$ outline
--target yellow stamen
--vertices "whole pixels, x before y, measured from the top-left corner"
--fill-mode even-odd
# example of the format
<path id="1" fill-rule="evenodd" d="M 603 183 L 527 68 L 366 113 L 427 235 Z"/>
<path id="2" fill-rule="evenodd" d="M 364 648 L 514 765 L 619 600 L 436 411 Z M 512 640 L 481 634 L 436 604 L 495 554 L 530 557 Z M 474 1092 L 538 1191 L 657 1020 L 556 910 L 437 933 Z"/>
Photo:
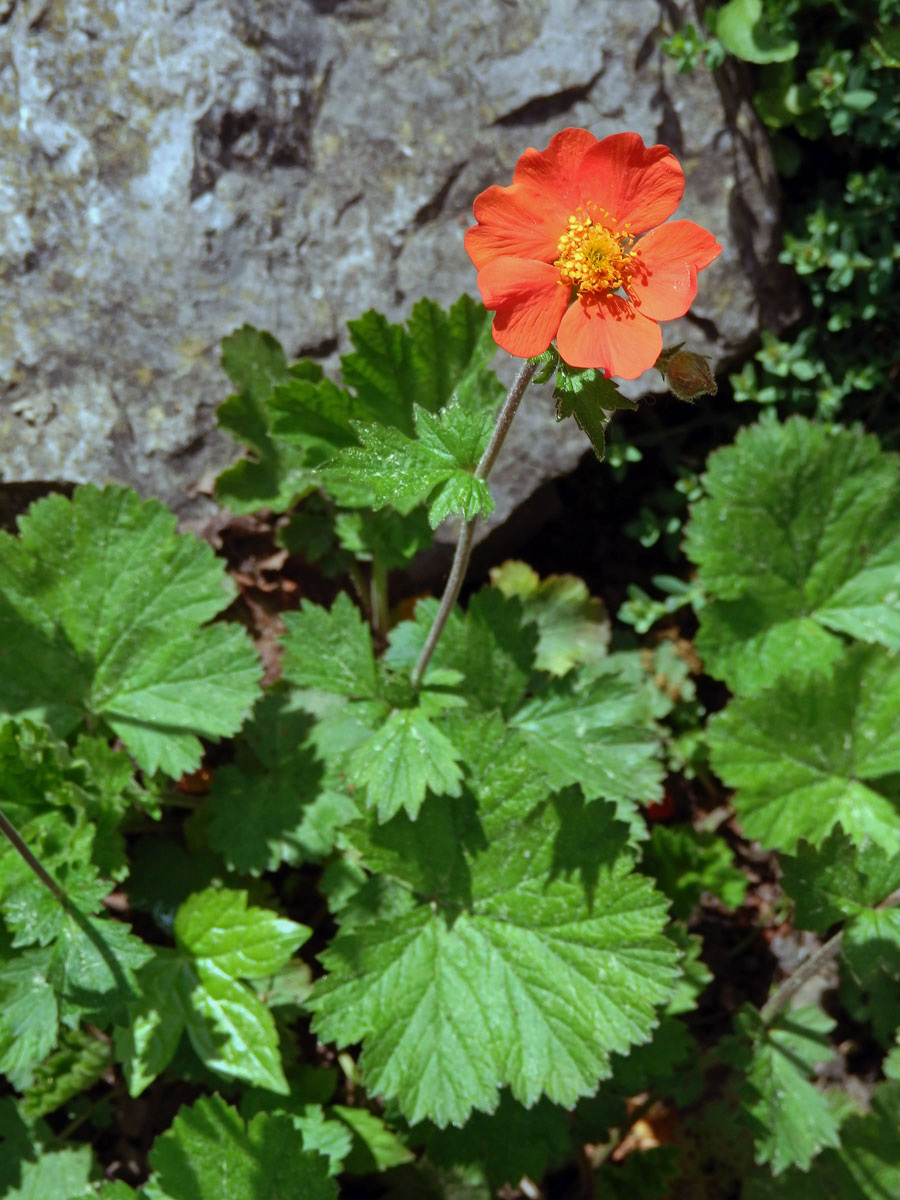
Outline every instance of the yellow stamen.
<path id="1" fill-rule="evenodd" d="M 554 264 L 560 271 L 560 282 L 568 286 L 574 286 L 580 294 L 614 293 L 621 288 L 626 288 L 636 265 L 636 252 L 632 250 L 634 240 L 627 225 L 619 227 L 607 211 L 591 206 L 591 214 L 581 206 L 568 219 L 566 231 L 559 240 L 557 248 L 559 257 Z"/>

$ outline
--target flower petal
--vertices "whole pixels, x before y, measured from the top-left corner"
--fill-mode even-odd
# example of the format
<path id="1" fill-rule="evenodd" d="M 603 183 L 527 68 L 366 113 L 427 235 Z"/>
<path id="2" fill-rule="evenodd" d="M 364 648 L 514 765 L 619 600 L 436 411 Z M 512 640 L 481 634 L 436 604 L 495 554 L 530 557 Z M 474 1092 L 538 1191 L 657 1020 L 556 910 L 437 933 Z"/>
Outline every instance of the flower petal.
<path id="1" fill-rule="evenodd" d="M 549 264 L 513 258 L 497 258 L 486 265 L 479 273 L 477 282 L 486 308 L 496 311 L 492 335 L 499 346 L 518 357 L 530 357 L 546 350 L 556 333 L 570 300 L 570 289 L 560 283 L 558 270 Z"/>
<path id="2" fill-rule="evenodd" d="M 536 197 L 529 190 L 514 184 L 508 187 L 492 186 L 478 196 L 474 204 L 474 214 L 478 224 L 470 228 L 465 235 L 465 248 L 476 269 L 480 269 L 495 258 L 508 256 L 552 262 L 557 258 L 559 239 L 565 228 L 568 212 L 560 208 L 555 210 L 552 197 Z"/>
<path id="3" fill-rule="evenodd" d="M 567 128 L 554 135 L 545 151 L 528 148 L 519 159 L 514 174 L 515 185 L 536 198 L 536 202 L 544 206 L 550 203 L 561 212 L 563 218 L 560 233 L 564 230 L 567 219 L 584 200 L 581 167 L 586 155 L 600 144 L 597 138 L 587 130 L 578 128 Z"/>
<path id="4" fill-rule="evenodd" d="M 662 339 L 659 326 L 622 297 L 612 295 L 595 298 L 587 303 L 580 300 L 573 304 L 563 316 L 557 337 L 557 345 L 561 358 L 571 366 L 602 368 L 606 374 L 624 379 L 634 379 L 654 365 L 662 349 Z"/>
<path id="5" fill-rule="evenodd" d="M 581 200 L 592 201 L 609 212 L 620 225 L 629 224 L 632 234 L 639 234 L 667 220 L 676 209 L 684 191 L 684 175 L 681 167 L 668 148 L 662 145 L 645 146 L 637 133 L 621 133 L 605 138 L 585 154 L 580 167 Z"/>
<path id="6" fill-rule="evenodd" d="M 654 320 L 670 320 L 683 316 L 688 310 L 697 293 L 697 274 L 717 257 L 722 248 L 711 233 L 690 221 L 678 220 L 649 231 L 636 245 L 637 269 L 630 282 L 628 290 L 644 315 Z"/>

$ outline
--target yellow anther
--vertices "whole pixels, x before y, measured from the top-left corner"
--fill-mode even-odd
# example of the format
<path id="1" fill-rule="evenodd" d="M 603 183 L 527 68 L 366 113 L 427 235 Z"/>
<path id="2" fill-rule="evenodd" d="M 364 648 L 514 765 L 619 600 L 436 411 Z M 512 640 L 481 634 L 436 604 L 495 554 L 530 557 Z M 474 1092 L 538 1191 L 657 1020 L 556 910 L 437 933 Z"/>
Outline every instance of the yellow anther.
<path id="1" fill-rule="evenodd" d="M 582 294 L 614 293 L 621 288 L 626 288 L 634 268 L 633 238 L 626 227 L 619 229 L 606 211 L 597 209 L 590 215 L 581 207 L 568 218 L 566 230 L 560 238 L 557 246 L 558 258 L 554 264 L 560 271 L 560 282 L 573 286 Z"/>

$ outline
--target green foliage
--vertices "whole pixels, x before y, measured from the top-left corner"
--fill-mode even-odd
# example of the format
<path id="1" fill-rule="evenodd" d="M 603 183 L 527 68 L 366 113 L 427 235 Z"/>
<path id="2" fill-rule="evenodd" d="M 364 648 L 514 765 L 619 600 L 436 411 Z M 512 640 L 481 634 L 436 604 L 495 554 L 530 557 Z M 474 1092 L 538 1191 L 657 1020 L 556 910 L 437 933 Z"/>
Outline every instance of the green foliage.
<path id="1" fill-rule="evenodd" d="M 900 1122 L 900 1083 L 890 1082 L 878 1086 L 873 1094 L 870 1113 L 849 1116 L 841 1125 L 841 1148 L 826 1148 L 813 1162 L 807 1175 L 794 1168 L 774 1182 L 763 1177 L 754 1182 L 748 1194 L 749 1200 L 813 1200 L 826 1195 L 832 1200 L 865 1200 L 893 1196 L 900 1187 L 900 1159 L 897 1154 L 897 1129 Z"/>
<path id="2" fill-rule="evenodd" d="M 832 1058 L 832 1050 L 826 1036 L 834 1027 L 834 1021 L 819 1009 L 803 1008 L 780 1015 L 772 1026 L 764 1027 L 753 1011 L 744 1013 L 738 1023 L 738 1030 L 752 1041 L 744 1086 L 745 1118 L 753 1132 L 755 1159 L 759 1164 L 770 1164 L 774 1176 L 795 1165 L 805 1170 L 823 1146 L 839 1145 L 838 1124 L 824 1096 L 808 1080 L 816 1065 Z"/>
<path id="3" fill-rule="evenodd" d="M 839 171 L 789 217 L 783 261 L 806 286 L 811 320 L 784 342 L 769 334 L 736 383 L 738 397 L 834 416 L 844 403 L 880 434 L 770 414 L 704 459 L 734 424 L 700 412 L 683 429 L 650 415 L 641 447 L 607 431 L 616 408 L 635 408 L 601 372 L 570 369 L 549 349 L 539 378 L 556 377 L 557 417 L 573 416 L 609 467 L 607 553 L 621 533 L 674 563 L 660 576 L 643 559 L 603 565 L 625 636 L 581 579 L 508 562 L 452 612 L 420 682 L 418 666 L 439 602 L 390 584 L 448 515 L 472 519 L 494 504 L 479 469 L 502 392 L 490 372 L 490 315 L 465 296 L 448 311 L 422 300 L 402 326 L 372 311 L 353 323 L 338 383 L 308 359 L 292 365 L 271 335 L 244 326 L 223 343 L 223 367 L 236 386 L 218 418 L 250 454 L 218 479 L 218 497 L 237 511 L 274 510 L 280 543 L 357 591 L 317 606 L 304 576 L 299 609 L 285 613 L 280 679 L 259 696 L 259 664 L 242 629 L 213 620 L 237 597 L 221 563 L 160 505 L 116 488 L 42 499 L 0 543 L 0 797 L 8 841 L 0 851 L 0 1062 L 10 1094 L 0 1101 L 0 1193 L 37 1200 L 191 1200 L 349 1194 L 443 1198 L 554 1190 L 557 1166 L 600 1196 L 873 1197 L 895 1195 L 900 955 L 900 622 L 900 487 L 888 413 L 896 318 L 897 104 L 885 83 L 897 45 L 886 0 L 873 33 L 843 3 L 815 15 L 850 38 L 810 43 L 808 1 L 732 0 L 709 18 L 711 38 L 685 26 L 668 44 L 683 69 L 733 53 L 759 65 L 759 108 L 779 135 L 779 162 L 823 128 L 879 153 L 878 163 L 845 146 Z M 790 922 L 831 941 L 841 986 L 821 1009 L 755 1008 L 789 963 Z M 884 1071 L 867 1114 L 836 1088 L 849 1018 L 870 1078 Z M 143 1111 L 157 1136 L 130 1138 L 122 1123 Z M 700 621 L 696 648 L 717 683 L 700 679 L 689 605 Z M 655 1123 L 677 1145 L 640 1149 Z M 675 558 L 688 502 L 687 562 Z M 646 458 L 654 440 L 663 448 L 661 473 Z M 664 636 L 639 641 L 664 616 Z"/>
<path id="4" fill-rule="evenodd" d="M 414 823 L 402 814 L 357 845 L 370 865 L 410 887 L 423 899 L 402 916 L 358 926 L 337 938 L 322 959 L 328 973 L 310 997 L 318 1035 L 346 1044 L 363 1040 L 362 1065 L 372 1088 L 397 1099 L 411 1122 L 427 1116 L 438 1125 L 464 1122 L 472 1108 L 491 1110 L 503 1084 L 524 1104 L 534 1103 L 542 1092 L 557 1103 L 570 1104 L 608 1070 L 609 1054 L 648 1037 L 654 1022 L 653 1007 L 670 993 L 675 953 L 659 933 L 665 917 L 660 898 L 631 869 L 626 828 L 616 823 L 610 807 L 590 806 L 591 839 L 574 845 L 573 817 L 584 811 L 580 803 L 542 803 L 548 786 L 535 775 L 521 741 L 494 718 L 468 726 L 468 803 L 429 800 Z M 546 961 L 551 960 L 561 988 L 549 994 L 541 982 Z M 602 978 L 602 989 L 585 989 L 590 978 Z M 575 1008 L 565 996 L 581 996 Z"/>
<path id="5" fill-rule="evenodd" d="M 900 977 L 900 910 L 893 908 L 885 911 L 862 911 L 846 924 L 842 946 L 842 959 L 855 983 L 868 997 L 868 1015 L 877 1039 L 888 1045 L 900 1025 L 900 998 L 898 994 L 898 981 Z"/>
<path id="6" fill-rule="evenodd" d="M 427 501 L 431 527 L 436 527 L 448 514 L 460 514 L 466 521 L 478 515 L 487 516 L 494 508 L 487 485 L 473 474 L 487 445 L 493 425 L 492 412 L 475 410 L 461 401 L 453 401 L 436 415 L 417 405 L 414 411 L 415 437 L 408 437 L 398 429 L 382 424 L 359 425 L 359 436 L 363 446 L 345 450 L 335 459 L 334 472 L 357 487 L 371 491 L 374 508 L 379 509 L 389 504 L 402 513 L 408 513 L 414 505 Z"/>
<path id="7" fill-rule="evenodd" d="M 29 1120 L 51 1113 L 82 1092 L 93 1086 L 112 1065 L 113 1051 L 109 1043 L 93 1033 L 83 1030 L 67 1031 L 62 1034 L 59 1047 L 43 1061 L 35 1071 L 33 1080 L 21 1105 L 22 1116 Z"/>
<path id="8" fill-rule="evenodd" d="M 699 569 L 699 583 L 710 599 L 701 609 L 697 648 L 711 672 L 742 694 L 754 693 L 788 675 L 796 680 L 799 672 L 830 673 L 843 648 L 840 633 L 896 649 L 900 644 L 900 466 L 896 458 L 882 453 L 876 440 L 848 430 L 830 430 L 795 417 L 782 426 L 768 420 L 741 432 L 733 445 L 712 455 L 704 481 L 708 497 L 695 505 L 686 534 L 686 550 Z"/>
<path id="9" fill-rule="evenodd" d="M 218 1200 L 227 1195 L 230 1200 L 291 1200 L 300 1195 L 309 1200 L 334 1200 L 338 1190 L 328 1175 L 326 1157 L 306 1148 L 288 1117 L 261 1113 L 245 1123 L 236 1111 L 217 1096 L 202 1097 L 191 1107 L 182 1107 L 169 1130 L 157 1140 L 149 1157 L 154 1172 L 144 1191 L 148 1200 Z"/>
<path id="10" fill-rule="evenodd" d="M 853 842 L 837 825 L 818 848 L 804 841 L 800 841 L 795 855 L 781 855 L 782 885 L 795 903 L 795 921 L 801 927 L 824 935 L 832 925 L 846 918 L 861 915 L 890 896 L 900 883 L 900 860 L 872 841 Z"/>
<path id="11" fill-rule="evenodd" d="M 188 535 L 175 535 L 175 517 L 156 501 L 143 502 L 129 490 L 88 486 L 77 489 L 71 502 L 56 494 L 37 502 L 19 523 L 19 538 L 0 532 L 0 638 L 5 648 L 5 667 L 0 683 L 1 710 L 42 720 L 64 735 L 86 722 L 101 721 L 119 737 L 143 769 L 177 775 L 197 768 L 202 754 L 198 736 L 215 738 L 235 733 L 256 698 L 259 666 L 245 633 L 234 625 L 206 624 L 229 604 L 235 592 L 209 547 Z"/>
<path id="12" fill-rule="evenodd" d="M 429 1159 L 438 1166 L 480 1168 L 492 1192 L 506 1185 L 514 1187 L 524 1175 L 534 1180 L 542 1178 L 549 1165 L 565 1160 L 569 1147 L 568 1125 L 565 1111 L 543 1099 L 530 1108 L 524 1108 L 512 1099 L 509 1092 L 504 1089 L 497 1107 L 491 1114 L 474 1113 L 462 1128 L 426 1126 L 425 1145 Z"/>
<path id="13" fill-rule="evenodd" d="M 175 951 L 160 949 L 140 974 L 140 999 L 130 1006 L 130 1027 L 119 1034 L 117 1046 L 132 1096 L 140 1094 L 171 1062 L 183 1032 L 187 1033 L 193 1049 L 208 1068 L 228 1078 L 242 1079 L 277 1092 L 287 1091 L 279 1050 L 277 1030 L 271 1014 L 243 981 L 268 977 L 280 969 L 309 934 L 309 929 L 261 908 L 247 906 L 246 892 L 209 889 L 189 897 L 175 915 Z"/>
<path id="14" fill-rule="evenodd" d="M 296 698 L 279 691 L 271 691 L 263 697 L 238 747 L 234 764 L 225 765 L 217 772 L 204 811 L 209 846 L 221 854 L 230 870 L 257 875 L 286 863 L 293 866 L 323 858 L 334 845 L 339 828 L 358 814 L 354 803 L 342 788 L 340 778 L 326 778 L 322 763 L 309 739 L 314 722 Z"/>
<path id="15" fill-rule="evenodd" d="M 4 1193 L 5 1200 L 44 1200 L 52 1196 L 56 1200 L 80 1200 L 88 1184 L 91 1167 L 91 1155 L 89 1146 L 46 1152 L 35 1161 L 22 1162 L 20 1184 Z"/>
<path id="16" fill-rule="evenodd" d="M 701 63 L 711 71 L 721 66 L 725 56 L 725 50 L 720 41 L 715 38 L 705 38 L 693 23 L 688 22 L 659 43 L 663 53 L 677 61 L 679 74 L 691 74 Z"/>
<path id="17" fill-rule="evenodd" d="M 800 323 L 782 339 L 764 331 L 762 350 L 731 379 L 736 399 L 806 411 L 831 419 L 842 409 L 854 415 L 878 414 L 881 396 L 891 387 L 895 360 L 892 337 L 900 312 L 894 231 L 900 212 L 900 174 L 896 167 L 900 135 L 900 108 L 896 87 L 898 10 L 895 0 L 882 0 L 860 7 L 844 3 L 822 4 L 812 0 L 733 0 L 705 15 L 714 37 L 705 40 L 692 24 L 676 30 L 661 48 L 679 61 L 679 70 L 691 71 L 701 62 L 713 70 L 727 53 L 755 64 L 755 108 L 771 132 L 775 161 L 786 183 L 784 263 L 791 269 L 806 310 Z M 881 159 L 873 166 L 871 150 Z"/>
<path id="18" fill-rule="evenodd" d="M 601 601 L 591 596 L 583 580 L 571 575 L 555 575 L 542 580 L 535 571 L 523 562 L 509 561 L 491 570 L 491 584 L 507 598 L 517 596 L 521 601 L 525 619 L 533 621 L 539 631 L 534 663 L 536 668 L 554 675 L 564 675 L 578 663 L 601 662 L 606 656 L 609 643 L 609 624 Z"/>
<path id="19" fill-rule="evenodd" d="M 763 9 L 763 0 L 729 0 L 716 13 L 715 32 L 726 50 L 737 57 L 752 63 L 782 62 L 795 58 L 798 51 L 797 41 L 780 38 L 767 29 L 762 19 Z"/>
<path id="20" fill-rule="evenodd" d="M 672 912 L 675 917 L 687 918 L 705 893 L 710 893 L 720 898 L 727 908 L 735 908 L 742 903 L 747 887 L 746 876 L 732 864 L 732 856 L 727 843 L 711 834 L 699 833 L 690 826 L 668 826 L 658 825 L 653 828 L 650 840 L 643 853 L 643 866 L 656 881 L 661 890 L 672 900 Z"/>
<path id="21" fill-rule="evenodd" d="M 316 486 L 316 476 L 305 450 L 281 443 L 273 437 L 270 404 L 279 388 L 306 384 L 318 399 L 315 385 L 322 381 L 322 369 L 309 359 L 289 366 L 282 348 L 273 336 L 246 325 L 222 341 L 222 368 L 239 390 L 225 401 L 218 409 L 218 426 L 253 452 L 254 457 L 243 459 L 222 473 L 217 481 L 217 497 L 235 512 L 250 512 L 264 505 L 279 510 L 287 508 L 295 497 L 305 494 Z"/>
<path id="22" fill-rule="evenodd" d="M 637 403 L 621 394 L 616 383 L 600 370 L 573 368 L 561 361 L 558 368 L 554 396 L 557 406 L 556 413 L 558 422 L 571 416 L 590 440 L 597 458 L 602 461 L 605 455 L 605 431 L 612 413 L 618 409 L 636 409 Z"/>
<path id="23" fill-rule="evenodd" d="M 405 326 L 391 324 L 373 310 L 348 325 L 353 351 L 340 359 L 344 387 L 322 377 L 321 368 L 307 360 L 288 366 L 283 350 L 270 335 L 245 327 L 224 341 L 222 366 L 242 390 L 219 407 L 219 425 L 254 454 L 224 471 L 217 483 L 217 497 L 239 513 L 265 506 L 281 512 L 320 488 L 331 498 L 313 521 L 299 514 L 285 534 L 289 546 L 312 559 L 342 564 L 341 550 L 391 566 L 399 550 L 403 559 L 428 540 L 415 508 L 426 500 L 432 528 L 452 513 L 468 518 L 493 509 L 489 490 L 472 476 L 490 433 L 493 412 L 503 395 L 498 381 L 485 367 L 495 351 L 488 313 L 465 295 L 447 313 L 430 300 L 419 300 Z M 396 526 L 373 526 L 371 509 L 388 506 L 413 520 L 411 549 L 401 550 Z"/>
<path id="24" fill-rule="evenodd" d="M 900 733 L 896 719 L 900 695 L 900 659 L 881 649 L 857 646 L 845 652 L 826 683 L 812 677 L 795 683 L 785 682 L 762 694 L 736 700 L 710 723 L 708 736 L 713 766 L 728 785 L 738 788 L 734 801 L 745 831 L 765 844 L 791 852 L 801 837 L 818 847 L 838 823 L 858 846 L 869 839 L 890 855 L 900 852 L 900 811 L 896 791 L 896 774 L 900 769 Z"/>

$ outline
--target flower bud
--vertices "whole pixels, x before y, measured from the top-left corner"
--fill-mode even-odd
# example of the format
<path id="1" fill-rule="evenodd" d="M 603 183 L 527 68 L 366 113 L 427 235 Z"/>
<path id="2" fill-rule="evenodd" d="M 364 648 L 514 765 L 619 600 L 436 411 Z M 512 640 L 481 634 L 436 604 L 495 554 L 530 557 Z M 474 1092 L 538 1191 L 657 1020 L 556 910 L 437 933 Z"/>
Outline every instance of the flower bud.
<path id="1" fill-rule="evenodd" d="M 717 385 L 707 357 L 683 348 L 683 342 L 670 349 L 663 351 L 655 365 L 675 396 L 684 401 L 691 401 L 703 394 L 716 395 Z"/>

